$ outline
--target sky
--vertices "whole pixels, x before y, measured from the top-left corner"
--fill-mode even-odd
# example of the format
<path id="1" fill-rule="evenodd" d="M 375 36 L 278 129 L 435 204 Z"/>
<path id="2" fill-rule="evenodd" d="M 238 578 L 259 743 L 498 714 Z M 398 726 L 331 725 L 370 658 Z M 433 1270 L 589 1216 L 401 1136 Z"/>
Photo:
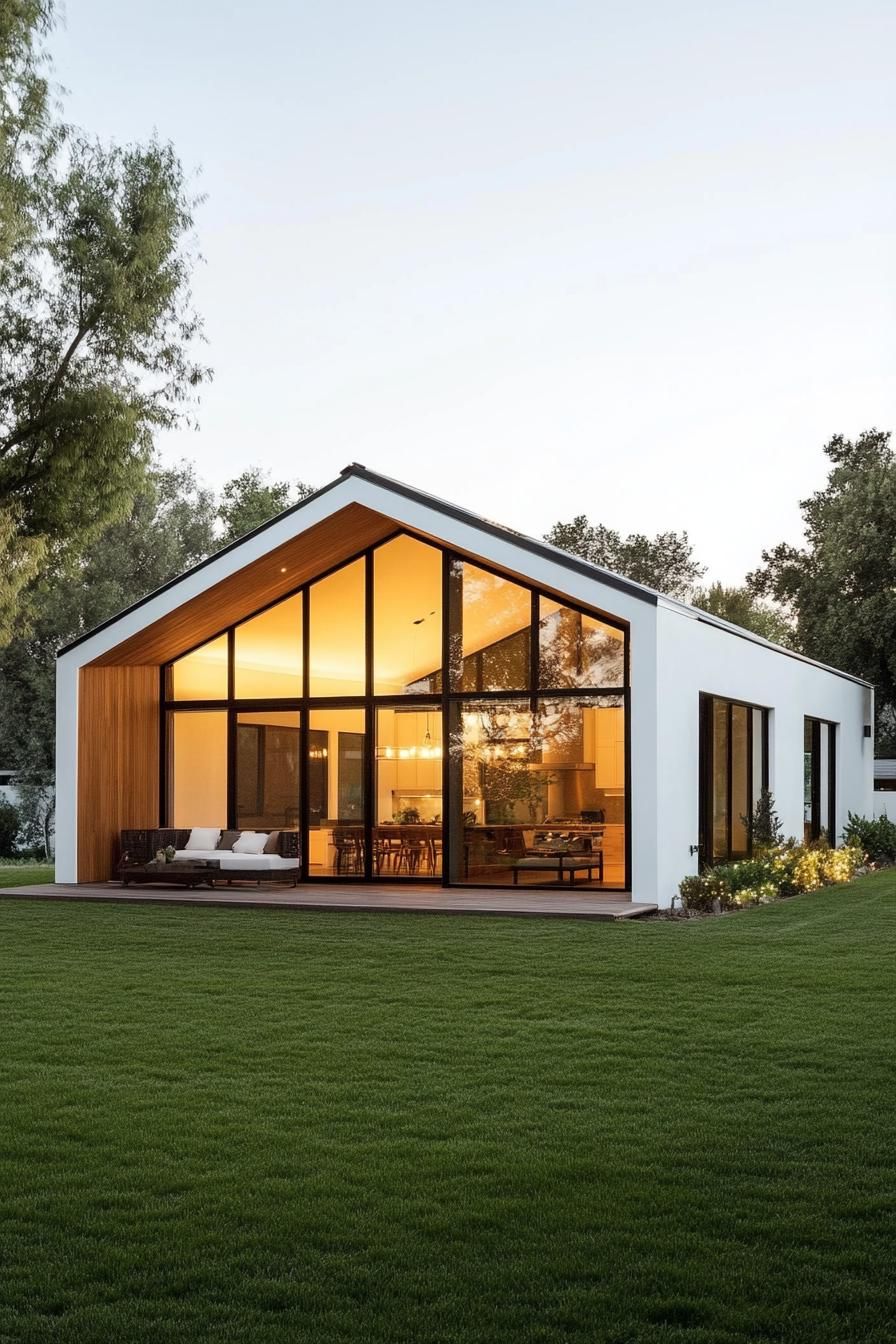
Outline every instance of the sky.
<path id="1" fill-rule="evenodd" d="M 174 431 L 159 442 L 165 460 L 188 457 L 215 487 L 252 465 L 321 486 L 354 460 L 535 536 L 578 514 L 623 531 L 687 530 L 709 577 L 736 584 L 770 545 L 800 538 L 799 501 L 825 482 L 824 442 L 874 426 L 895 429 L 896 8 L 891 0 L 560 3 L 257 0 L 251 7 L 218 0 L 70 0 L 51 47 L 68 119 L 117 142 L 170 138 L 206 200 L 195 212 L 199 264 L 192 285 L 215 375 L 197 407 L 198 428 Z"/>

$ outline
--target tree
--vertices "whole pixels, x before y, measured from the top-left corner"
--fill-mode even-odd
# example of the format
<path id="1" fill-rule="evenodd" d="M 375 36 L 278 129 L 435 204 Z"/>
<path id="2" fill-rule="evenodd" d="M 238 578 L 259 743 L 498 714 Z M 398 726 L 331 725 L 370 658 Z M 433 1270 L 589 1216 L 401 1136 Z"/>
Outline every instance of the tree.
<path id="1" fill-rule="evenodd" d="M 626 537 L 602 525 L 590 523 L 584 515 L 578 515 L 569 522 L 557 522 L 546 535 L 545 540 L 590 562 L 668 595 L 687 600 L 705 571 L 695 559 L 687 533 L 665 532 L 651 539 L 642 534 L 632 534 Z"/>
<path id="2" fill-rule="evenodd" d="M 0 644 L 10 638 L 27 589 L 44 563 L 56 564 L 62 551 L 75 554 L 126 512 L 146 473 L 155 432 L 179 422 L 207 372 L 190 354 L 201 328 L 190 304 L 192 200 L 174 148 L 154 140 L 145 146 L 106 147 L 52 121 L 39 41 L 52 22 L 52 6 L 39 0 L 18 0 L 0 16 L 0 358 L 0 580 Z"/>
<path id="3" fill-rule="evenodd" d="M 696 606 L 720 618 L 751 631 L 772 642 L 786 646 L 792 643 L 792 630 L 786 617 L 768 603 L 762 601 L 747 587 L 726 587 L 717 582 L 693 594 L 692 601 Z"/>
<path id="4" fill-rule="evenodd" d="M 5 287 L 6 267 L 32 232 L 34 211 L 39 199 L 40 171 L 58 143 L 59 129 L 52 130 L 49 117 L 49 86 L 45 71 L 47 63 L 42 43 L 52 25 L 52 0 L 17 0 L 0 8 L 0 288 Z"/>
<path id="5" fill-rule="evenodd" d="M 154 463 L 142 483 L 126 517 L 107 528 L 78 561 L 62 563 L 47 571 L 28 593 L 33 615 L 29 631 L 13 639 L 0 653 L 0 759 L 17 769 L 22 791 L 20 806 L 24 830 L 30 844 L 39 845 L 52 823 L 55 734 L 55 655 L 60 646 L 83 634 L 205 557 L 214 547 L 215 502 L 212 493 L 197 483 L 193 467 L 187 464 L 166 468 Z"/>
<path id="6" fill-rule="evenodd" d="M 313 493 L 314 488 L 300 481 L 270 481 L 265 472 L 258 468 L 251 468 L 227 483 L 224 487 L 217 514 L 223 526 L 221 544 L 226 545 L 266 522 L 295 503 Z"/>
<path id="7" fill-rule="evenodd" d="M 758 849 L 773 848 L 784 843 L 783 829 L 776 810 L 773 795 L 768 788 L 762 787 L 751 815 L 740 818 L 749 833 L 752 845 Z"/>
<path id="8" fill-rule="evenodd" d="M 763 553 L 763 566 L 746 578 L 752 592 L 781 604 L 792 623 L 796 647 L 809 656 L 871 681 L 877 689 L 878 749 L 896 747 L 893 729 L 896 719 L 896 462 L 888 433 L 871 428 L 852 442 L 837 434 L 823 449 L 831 464 L 826 487 L 800 503 L 804 527 L 804 545 L 797 547 L 783 543 Z"/>
<path id="9" fill-rule="evenodd" d="M 10 858 L 15 856 L 20 828 L 20 818 L 19 813 L 15 805 L 0 797 L 0 858 Z"/>

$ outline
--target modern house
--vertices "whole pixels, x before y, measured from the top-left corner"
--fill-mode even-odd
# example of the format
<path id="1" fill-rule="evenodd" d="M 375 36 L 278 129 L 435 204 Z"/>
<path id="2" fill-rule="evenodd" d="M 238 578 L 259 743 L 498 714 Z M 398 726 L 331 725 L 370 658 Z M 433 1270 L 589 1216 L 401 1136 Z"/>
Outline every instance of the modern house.
<path id="1" fill-rule="evenodd" d="M 353 464 L 338 479 L 59 652 L 57 690 L 57 881 L 96 882 L 113 876 L 121 830 L 167 826 L 294 832 L 302 881 L 428 881 L 443 885 L 552 886 L 560 879 L 668 905 L 682 876 L 708 863 L 749 852 L 746 818 L 767 783 L 787 834 L 839 836 L 849 810 L 871 815 L 873 784 L 873 692 L 869 685 L 570 555 Z M 579 856 L 565 880 L 564 855 Z"/>

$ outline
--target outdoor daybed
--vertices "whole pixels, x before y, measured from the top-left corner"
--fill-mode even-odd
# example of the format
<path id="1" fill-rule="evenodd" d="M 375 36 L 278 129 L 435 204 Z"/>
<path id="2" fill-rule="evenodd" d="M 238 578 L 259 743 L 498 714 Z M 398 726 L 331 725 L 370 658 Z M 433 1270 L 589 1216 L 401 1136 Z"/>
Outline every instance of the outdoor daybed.
<path id="1" fill-rule="evenodd" d="M 192 875 L 212 885 L 215 881 L 285 882 L 295 885 L 299 875 L 298 832 L 276 829 L 269 832 L 228 831 L 217 828 L 160 828 L 122 831 L 118 876 L 125 882 L 144 882 L 189 881 L 191 866 L 198 870 Z M 174 863 L 155 863 L 155 855 L 169 847 L 174 849 Z"/>

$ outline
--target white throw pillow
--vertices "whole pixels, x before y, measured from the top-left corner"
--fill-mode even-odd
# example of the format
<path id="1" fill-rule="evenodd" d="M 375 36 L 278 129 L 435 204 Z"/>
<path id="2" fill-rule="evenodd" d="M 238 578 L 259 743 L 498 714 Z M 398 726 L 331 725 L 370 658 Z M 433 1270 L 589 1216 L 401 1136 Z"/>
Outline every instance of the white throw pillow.
<path id="1" fill-rule="evenodd" d="M 254 855 L 261 854 L 268 839 L 268 833 L 242 832 L 239 838 L 233 845 L 233 852 Z"/>
<path id="2" fill-rule="evenodd" d="M 185 847 L 186 851 L 197 850 L 214 850 L 217 846 L 221 833 L 221 828 L 193 828 Z"/>

